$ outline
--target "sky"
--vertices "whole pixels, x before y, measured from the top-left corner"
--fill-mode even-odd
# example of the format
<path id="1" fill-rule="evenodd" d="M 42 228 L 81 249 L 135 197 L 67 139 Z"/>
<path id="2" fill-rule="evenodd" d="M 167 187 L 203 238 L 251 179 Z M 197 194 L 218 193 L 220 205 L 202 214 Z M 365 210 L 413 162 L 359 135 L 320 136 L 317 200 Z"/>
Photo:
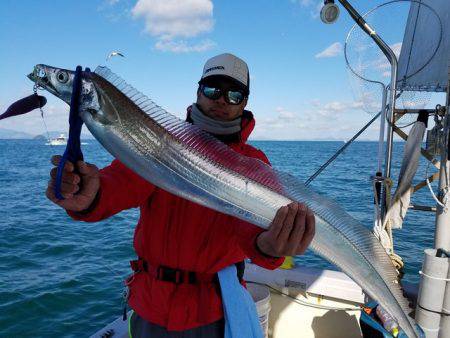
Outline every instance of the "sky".
<path id="1" fill-rule="evenodd" d="M 257 124 L 251 139 L 294 140 L 347 140 L 372 117 L 366 110 L 373 110 L 357 91 L 363 87 L 349 74 L 343 52 L 347 34 L 354 24 L 342 7 L 338 22 L 332 25 L 323 24 L 318 15 L 323 0 L 260 0 L 256 1 L 220 0 L 144 0 L 24 1 L 2 0 L 0 4 L 0 113 L 14 101 L 32 93 L 33 85 L 25 76 L 39 63 L 70 69 L 80 65 L 94 69 L 99 65 L 105 65 L 165 109 L 179 117 L 184 119 L 186 107 L 195 101 L 197 85 L 205 61 L 216 54 L 230 52 L 244 59 L 250 67 L 251 91 L 247 108 L 254 113 Z M 68 131 L 68 106 L 45 91 L 48 102 L 44 109 L 45 123 L 49 131 Z M 38 109 L 29 114 L 1 121 L 0 128 L 26 132 L 34 135 L 45 134 L 45 127 Z M 381 10 L 371 17 L 376 28 L 380 27 L 389 44 L 398 50 L 403 31 L 398 19 L 389 19 Z M 364 13 L 383 1 L 373 0 L 354 1 L 356 9 Z M 378 126 L 378 122 L 362 135 L 362 139 L 378 139 Z M 349 48 L 354 51 L 361 36 L 355 32 L 349 41 Z M 105 60 L 111 51 L 118 51 L 126 55 Z M 386 68 L 379 74 L 387 82 Z M 352 60 L 361 60 L 361 56 L 349 54 Z M 393 13 L 389 6 L 384 13 Z M 399 12 L 408 13 L 400 6 Z M 376 60 L 379 56 L 368 55 Z"/>

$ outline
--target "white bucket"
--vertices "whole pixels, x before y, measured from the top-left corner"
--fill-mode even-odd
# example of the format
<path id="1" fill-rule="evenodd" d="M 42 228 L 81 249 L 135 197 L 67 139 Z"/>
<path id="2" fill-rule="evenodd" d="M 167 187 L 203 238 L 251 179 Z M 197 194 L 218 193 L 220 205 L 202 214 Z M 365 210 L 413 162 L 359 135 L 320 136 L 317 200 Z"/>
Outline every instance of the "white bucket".
<path id="1" fill-rule="evenodd" d="M 269 288 L 265 286 L 256 284 L 248 283 L 247 288 L 253 299 L 255 303 L 260 323 L 265 338 L 268 338 L 269 314 L 271 308 L 270 303 L 270 295 Z"/>

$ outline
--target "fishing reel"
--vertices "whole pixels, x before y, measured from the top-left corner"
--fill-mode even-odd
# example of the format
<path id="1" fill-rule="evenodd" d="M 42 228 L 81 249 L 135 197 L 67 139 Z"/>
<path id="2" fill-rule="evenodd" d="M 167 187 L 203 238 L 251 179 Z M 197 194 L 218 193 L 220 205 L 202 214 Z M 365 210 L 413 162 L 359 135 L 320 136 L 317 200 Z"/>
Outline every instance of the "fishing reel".
<path id="1" fill-rule="evenodd" d="M 443 124 L 443 120 L 446 113 L 446 107 L 438 104 L 435 109 L 434 116 L 435 125 L 432 129 L 427 131 L 426 142 L 426 150 L 435 157 L 441 155 L 441 149 L 440 145 L 444 142 L 445 138 Z"/>

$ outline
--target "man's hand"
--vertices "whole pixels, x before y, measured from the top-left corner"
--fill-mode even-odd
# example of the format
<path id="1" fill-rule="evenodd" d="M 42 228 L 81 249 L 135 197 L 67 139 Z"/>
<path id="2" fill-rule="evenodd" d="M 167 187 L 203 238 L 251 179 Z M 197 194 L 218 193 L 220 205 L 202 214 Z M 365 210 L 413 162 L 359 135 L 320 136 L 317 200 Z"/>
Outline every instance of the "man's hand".
<path id="1" fill-rule="evenodd" d="M 78 171 L 76 174 L 74 164 L 69 161 L 66 162 L 62 173 L 61 192 L 62 196 L 66 199 L 62 200 L 57 199 L 54 192 L 57 174 L 57 167 L 61 159 L 61 156 L 53 156 L 51 160 L 52 164 L 56 166 L 50 172 L 51 177 L 49 181 L 46 193 L 47 198 L 56 204 L 67 210 L 74 211 L 82 211 L 88 209 L 95 198 L 100 186 L 99 171 L 96 166 L 82 161 L 77 161 L 77 167 Z"/>
<path id="2" fill-rule="evenodd" d="M 277 212 L 275 217 L 267 231 L 261 233 L 257 238 L 256 244 L 261 251 L 267 255 L 276 257 L 287 256 L 291 256 L 303 254 L 306 250 L 313 238 L 315 233 L 315 218 L 313 213 L 303 204 L 294 202 L 286 206 L 280 208 Z"/>

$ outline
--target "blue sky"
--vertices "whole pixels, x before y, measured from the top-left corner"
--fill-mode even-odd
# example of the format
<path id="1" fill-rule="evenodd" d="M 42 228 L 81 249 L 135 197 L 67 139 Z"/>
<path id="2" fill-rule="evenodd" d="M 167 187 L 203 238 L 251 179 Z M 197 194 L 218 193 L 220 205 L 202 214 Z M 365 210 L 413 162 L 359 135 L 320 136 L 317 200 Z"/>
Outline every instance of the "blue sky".
<path id="1" fill-rule="evenodd" d="M 335 25 L 324 25 L 318 17 L 319 0 L 266 0 L 250 1 L 170 0 L 22 1 L 2 0 L 0 4 L 1 77 L 0 84 L 0 112 L 14 101 L 32 92 L 32 83 L 25 77 L 38 62 L 74 70 L 77 64 L 93 69 L 98 65 L 106 65 L 132 85 L 169 111 L 180 117 L 184 117 L 186 107 L 195 100 L 197 84 L 204 63 L 210 56 L 230 51 L 248 62 L 251 75 L 251 94 L 247 108 L 254 112 L 257 123 L 252 139 L 347 139 L 372 117 L 362 110 L 362 105 L 353 95 L 342 51 L 347 33 L 354 23 L 344 11 Z M 49 102 L 44 109 L 48 130 L 67 130 L 68 106 L 46 92 Z M 24 131 L 35 135 L 46 132 L 38 110 L 30 114 L 2 121 L 0 128 Z M 362 13 L 382 1 L 363 0 L 354 2 Z M 362 138 L 376 139 L 378 131 L 375 125 Z M 126 58 L 115 57 L 106 62 L 106 56 L 112 51 L 120 51 Z M 398 42 L 398 37 L 391 37 L 391 44 Z"/>

